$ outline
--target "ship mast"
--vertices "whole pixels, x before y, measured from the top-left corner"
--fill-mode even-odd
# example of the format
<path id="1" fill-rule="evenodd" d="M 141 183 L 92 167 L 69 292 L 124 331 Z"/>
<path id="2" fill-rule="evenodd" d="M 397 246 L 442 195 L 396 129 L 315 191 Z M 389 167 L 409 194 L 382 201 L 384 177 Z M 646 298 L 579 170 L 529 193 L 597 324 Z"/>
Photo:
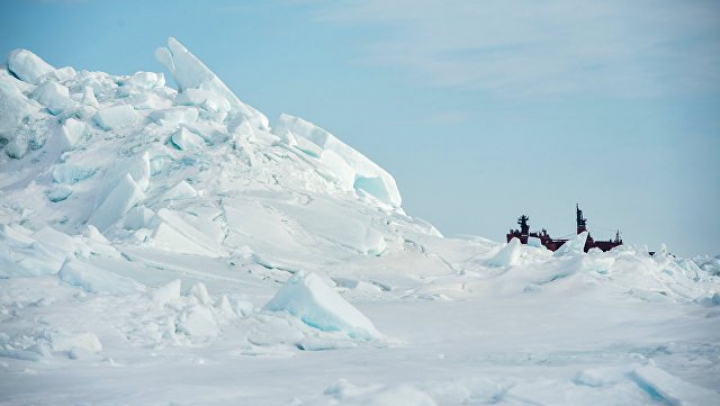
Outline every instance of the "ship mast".
<path id="1" fill-rule="evenodd" d="M 577 230 L 577 234 L 581 234 L 583 232 L 587 231 L 587 229 L 586 224 L 587 220 L 583 215 L 583 213 L 581 209 L 579 209 L 579 206 L 576 202 L 576 218 Z"/>
<path id="2" fill-rule="evenodd" d="M 524 235 L 528 235 L 529 233 L 529 224 L 528 226 L 529 217 L 525 215 L 522 215 L 518 220 L 518 224 L 520 225 L 521 229 L 521 234 Z"/>

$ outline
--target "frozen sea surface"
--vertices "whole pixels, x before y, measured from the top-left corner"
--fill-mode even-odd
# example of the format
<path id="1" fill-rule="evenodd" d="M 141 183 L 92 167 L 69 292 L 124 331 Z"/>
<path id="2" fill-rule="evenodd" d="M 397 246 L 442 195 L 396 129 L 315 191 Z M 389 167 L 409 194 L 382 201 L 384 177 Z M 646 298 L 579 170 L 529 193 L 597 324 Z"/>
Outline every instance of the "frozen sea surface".
<path id="1" fill-rule="evenodd" d="M 283 114 L 275 123 L 237 97 L 207 66 L 173 38 L 155 53 L 177 87 L 168 86 L 164 73 L 144 72 L 118 76 L 50 66 L 28 50 L 13 51 L 0 71 L 0 405 L 720 405 L 720 263 L 717 257 L 677 258 L 663 248 L 651 257 L 646 247 L 624 245 L 606 253 L 567 249 L 554 254 L 541 247 L 498 243 L 479 237 L 444 237 L 431 225 L 404 212 L 399 189 L 389 173 L 329 132 L 303 119 Z"/>

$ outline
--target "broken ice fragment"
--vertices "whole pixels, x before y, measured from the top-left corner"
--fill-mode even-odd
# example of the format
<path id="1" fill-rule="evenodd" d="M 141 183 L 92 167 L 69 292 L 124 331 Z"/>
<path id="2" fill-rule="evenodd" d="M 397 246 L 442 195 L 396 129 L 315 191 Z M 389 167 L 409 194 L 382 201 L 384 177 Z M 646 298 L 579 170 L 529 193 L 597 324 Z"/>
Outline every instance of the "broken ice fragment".
<path id="1" fill-rule="evenodd" d="M 48 64 L 35 54 L 25 49 L 18 49 L 11 52 L 8 56 L 8 67 L 11 72 L 21 80 L 33 84 L 38 84 L 38 79 L 43 76 L 55 70 L 55 68 Z"/>
<path id="2" fill-rule="evenodd" d="M 273 298 L 262 309 L 266 311 L 284 311 L 301 319 L 304 323 L 321 331 L 341 331 L 354 338 L 373 339 L 382 337 L 369 319 L 332 289 L 315 273 L 306 273 L 300 270 L 281 287 Z"/>

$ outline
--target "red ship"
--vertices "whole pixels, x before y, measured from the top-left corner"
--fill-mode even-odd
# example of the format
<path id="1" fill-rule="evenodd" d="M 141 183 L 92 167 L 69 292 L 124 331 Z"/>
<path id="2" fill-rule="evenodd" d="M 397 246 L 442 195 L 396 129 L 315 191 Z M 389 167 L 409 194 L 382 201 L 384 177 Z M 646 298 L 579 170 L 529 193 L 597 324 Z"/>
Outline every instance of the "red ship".
<path id="1" fill-rule="evenodd" d="M 529 217 L 523 214 L 518 220 L 518 224 L 520 225 L 520 229 L 511 230 L 506 236 L 509 243 L 513 238 L 518 238 L 522 244 L 527 244 L 532 237 L 536 239 L 544 246 L 551 251 L 556 251 L 569 240 L 565 239 L 553 239 L 544 228 L 539 232 L 530 232 L 528 223 Z M 623 244 L 619 230 L 613 240 L 594 240 L 589 233 L 583 250 L 586 252 L 593 248 L 597 248 L 603 251 L 608 251 L 613 248 Z M 583 215 L 582 211 L 576 204 L 576 213 L 577 235 L 587 231 L 587 220 Z"/>

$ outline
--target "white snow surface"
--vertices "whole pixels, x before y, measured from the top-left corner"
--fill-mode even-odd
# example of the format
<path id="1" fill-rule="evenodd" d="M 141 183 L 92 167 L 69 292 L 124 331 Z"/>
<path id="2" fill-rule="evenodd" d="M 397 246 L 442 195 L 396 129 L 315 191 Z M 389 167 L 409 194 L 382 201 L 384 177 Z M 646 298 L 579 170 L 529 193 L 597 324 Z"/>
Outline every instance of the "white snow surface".
<path id="1" fill-rule="evenodd" d="M 0 405 L 486 405 L 720 405 L 720 256 L 677 257 L 665 248 L 652 257 L 644 246 L 625 245 L 608 252 L 581 252 L 587 235 L 579 236 L 555 255 L 539 245 L 501 244 L 479 237 L 444 238 L 431 224 L 405 214 L 393 176 L 330 133 L 304 119 L 283 115 L 275 124 L 241 100 L 205 65 L 174 38 L 156 52 L 178 89 L 167 86 L 163 72 L 138 72 L 125 76 L 52 67 L 28 50 L 13 51 L 0 71 Z"/>

